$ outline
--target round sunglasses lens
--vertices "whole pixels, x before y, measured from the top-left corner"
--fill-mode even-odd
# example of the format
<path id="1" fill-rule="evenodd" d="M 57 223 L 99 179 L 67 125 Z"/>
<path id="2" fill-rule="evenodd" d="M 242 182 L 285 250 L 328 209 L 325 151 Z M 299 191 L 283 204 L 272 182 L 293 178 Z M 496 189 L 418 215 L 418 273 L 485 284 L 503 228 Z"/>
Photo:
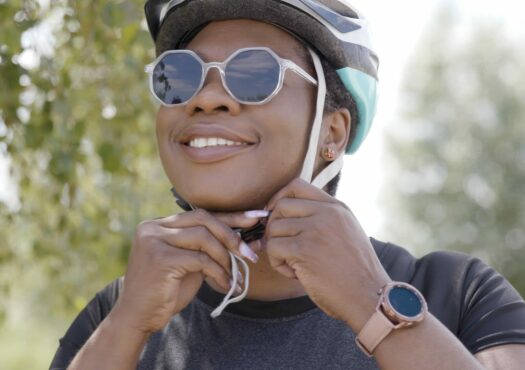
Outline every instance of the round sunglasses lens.
<path id="1" fill-rule="evenodd" d="M 200 63 L 194 56 L 184 53 L 175 53 L 164 56 L 155 67 L 153 71 L 153 91 L 160 100 L 166 104 L 180 104 L 188 101 L 195 93 L 200 85 L 202 73 L 202 67 Z"/>
<path id="2" fill-rule="evenodd" d="M 251 103 L 261 102 L 268 98 L 274 92 L 278 85 L 280 74 L 280 66 L 278 62 L 269 52 L 262 50 L 247 50 L 238 54 L 231 60 L 227 64 L 225 71 L 226 84 L 234 96 L 242 102 Z"/>

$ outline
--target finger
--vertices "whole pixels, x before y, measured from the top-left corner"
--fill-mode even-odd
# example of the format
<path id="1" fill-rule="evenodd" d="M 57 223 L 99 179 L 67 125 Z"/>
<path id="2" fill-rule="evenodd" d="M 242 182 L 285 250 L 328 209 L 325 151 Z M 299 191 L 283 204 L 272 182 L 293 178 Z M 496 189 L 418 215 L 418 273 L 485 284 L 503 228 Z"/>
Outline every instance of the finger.
<path id="1" fill-rule="evenodd" d="M 269 239 L 266 244 L 266 248 L 269 262 L 272 268 L 288 278 L 297 279 L 294 268 L 294 264 L 299 260 L 295 256 L 293 251 L 297 249 L 296 242 L 297 238 L 291 237 L 280 237 Z"/>
<path id="2" fill-rule="evenodd" d="M 231 228 L 240 228 L 244 229 L 249 228 L 255 226 L 260 219 L 268 216 L 270 212 L 262 210 L 256 211 L 239 212 L 227 213 L 212 213 L 212 215 Z"/>
<path id="3" fill-rule="evenodd" d="M 205 226 L 213 236 L 225 247 L 229 250 L 237 254 L 240 254 L 251 259 L 256 258 L 253 255 L 247 256 L 251 252 L 245 249 L 249 248 L 246 244 L 242 242 L 239 236 L 232 228 L 221 221 L 216 217 L 204 210 L 200 209 L 195 211 L 185 212 L 180 214 L 174 215 L 158 220 L 161 225 L 167 228 L 186 228 L 198 226 Z"/>
<path id="4" fill-rule="evenodd" d="M 310 226 L 309 218 L 277 218 L 269 221 L 266 227 L 265 237 L 269 239 L 281 237 L 291 237 L 300 235 L 304 230 L 308 230 Z"/>
<path id="5" fill-rule="evenodd" d="M 228 251 L 209 231 L 205 226 L 196 226 L 195 227 L 183 228 L 171 228 L 161 227 L 161 232 L 159 236 L 162 240 L 172 246 L 184 249 L 203 252 L 210 256 L 213 260 L 221 265 L 226 271 L 231 272 L 231 260 Z"/>
<path id="6" fill-rule="evenodd" d="M 321 190 L 299 178 L 297 178 L 278 192 L 272 197 L 268 204 L 267 209 L 271 211 L 274 209 L 276 203 L 279 199 L 286 198 L 293 198 L 315 200 L 325 202 L 336 202 L 337 200 L 322 190 Z"/>
<path id="7" fill-rule="evenodd" d="M 182 272 L 182 276 L 180 278 L 188 274 L 188 273 L 199 272 L 212 279 L 225 289 L 229 291 L 231 284 L 230 277 L 226 270 L 212 259 L 204 252 L 180 249 L 175 253 L 165 255 L 167 265 L 168 263 L 177 270 Z"/>
<path id="8" fill-rule="evenodd" d="M 326 202 L 322 202 L 315 200 L 309 200 L 293 198 L 282 198 L 276 201 L 270 217 L 269 218 L 268 223 L 270 223 L 274 220 L 282 218 L 297 218 L 308 217 L 313 215 L 320 211 L 318 210 L 327 204 Z"/>

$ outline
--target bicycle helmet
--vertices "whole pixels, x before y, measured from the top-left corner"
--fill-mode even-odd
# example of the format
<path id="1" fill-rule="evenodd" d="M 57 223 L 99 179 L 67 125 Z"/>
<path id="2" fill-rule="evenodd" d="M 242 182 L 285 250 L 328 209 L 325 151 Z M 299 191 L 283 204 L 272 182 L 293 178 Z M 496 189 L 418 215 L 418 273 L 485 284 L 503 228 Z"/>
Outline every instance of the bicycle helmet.
<path id="1" fill-rule="evenodd" d="M 375 114 L 377 98 L 377 86 L 378 58 L 372 47 L 366 19 L 352 5 L 340 0 L 200 0 L 148 0 L 145 5 L 146 19 L 151 36 L 157 45 L 171 45 L 175 49 L 180 48 L 206 25 L 213 21 L 232 19 L 253 19 L 278 26 L 293 34 L 316 50 L 310 49 L 319 81 L 316 117 L 311 131 L 310 142 L 300 177 L 321 189 L 340 172 L 343 164 L 342 155 L 328 166 L 312 181 L 312 176 L 317 149 L 317 145 L 324 106 L 325 84 L 323 71 L 316 54 L 320 53 L 334 68 L 349 93 L 356 103 L 358 117 L 354 139 L 347 144 L 346 153 L 351 154 L 356 152 L 368 134 Z"/>

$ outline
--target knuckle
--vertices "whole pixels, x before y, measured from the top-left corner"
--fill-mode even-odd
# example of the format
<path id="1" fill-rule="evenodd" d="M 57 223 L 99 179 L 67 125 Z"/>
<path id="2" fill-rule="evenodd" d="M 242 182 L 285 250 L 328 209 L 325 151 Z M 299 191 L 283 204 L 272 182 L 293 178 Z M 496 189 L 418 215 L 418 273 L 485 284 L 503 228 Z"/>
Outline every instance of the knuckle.
<path id="1" fill-rule="evenodd" d="M 212 251 L 215 249 L 214 247 L 216 243 L 215 239 L 210 233 L 206 232 L 202 235 L 200 246 L 200 250 Z"/>
<path id="2" fill-rule="evenodd" d="M 203 240 L 205 241 L 209 238 L 209 234 L 207 230 L 204 226 L 198 226 L 196 227 L 195 228 L 195 232 L 196 236 L 199 240 Z"/>
<path id="3" fill-rule="evenodd" d="M 201 231 L 200 229 L 200 237 L 204 246 L 208 246 L 212 244 L 214 240 L 214 237 L 204 228 L 203 227 Z"/>
<path id="4" fill-rule="evenodd" d="M 269 219 L 265 226 L 265 234 L 266 238 L 271 238 L 273 235 L 274 237 L 274 227 L 275 221 Z"/>
<path id="5" fill-rule="evenodd" d="M 227 244 L 231 249 L 235 249 L 239 246 L 240 242 L 240 237 L 234 232 L 227 232 L 225 236 L 225 240 Z"/>
<path id="6" fill-rule="evenodd" d="M 210 261 L 210 259 L 205 252 L 198 251 L 196 257 L 198 261 L 201 265 L 208 265 Z"/>
<path id="7" fill-rule="evenodd" d="M 148 220 L 147 221 L 143 221 L 138 225 L 136 229 L 135 234 L 136 239 L 142 242 L 147 242 L 153 240 L 155 235 L 154 228 L 154 224 L 152 221 Z"/>
<path id="8" fill-rule="evenodd" d="M 285 207 L 285 199 L 280 199 L 276 201 L 272 214 L 273 213 L 274 213 L 279 216 L 285 216 L 283 211 Z"/>
<path id="9" fill-rule="evenodd" d="M 304 180 L 300 179 L 302 178 L 298 178 L 300 177 L 296 178 L 291 182 L 291 186 L 295 187 L 299 186 L 302 186 L 304 182 Z"/>
<path id="10" fill-rule="evenodd" d="M 338 198 L 334 198 L 335 200 L 334 206 L 335 205 L 340 209 L 347 211 L 350 211 L 350 209 L 347 204 L 346 205 L 343 201 L 336 199 Z"/>
<path id="11" fill-rule="evenodd" d="M 198 209 L 194 211 L 194 216 L 197 222 L 201 223 L 205 223 L 209 220 L 210 216 L 210 214 L 206 211 L 202 209 Z"/>

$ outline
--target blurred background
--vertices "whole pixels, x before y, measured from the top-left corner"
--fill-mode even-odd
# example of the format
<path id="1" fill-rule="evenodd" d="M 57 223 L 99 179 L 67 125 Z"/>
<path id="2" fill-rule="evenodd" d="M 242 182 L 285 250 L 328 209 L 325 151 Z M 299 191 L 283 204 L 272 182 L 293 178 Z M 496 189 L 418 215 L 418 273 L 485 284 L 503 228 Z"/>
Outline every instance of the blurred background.
<path id="1" fill-rule="evenodd" d="M 0 0 L 0 356 L 2 369 L 47 369 L 60 338 L 74 317 L 103 286 L 124 273 L 134 229 L 139 221 L 177 212 L 157 156 L 154 132 L 155 104 L 150 99 L 143 67 L 155 57 L 143 16 L 143 0 L 68 1 L 64 0 Z M 402 245 L 418 255 L 437 249 L 459 250 L 478 256 L 501 272 L 525 295 L 525 94 L 525 24 L 522 17 L 525 7 L 517 1 L 448 0 L 354 0 L 354 4 L 370 18 L 381 63 L 381 97 L 374 129 L 358 154 L 347 158 L 338 196 L 350 206 L 370 235 Z"/>

